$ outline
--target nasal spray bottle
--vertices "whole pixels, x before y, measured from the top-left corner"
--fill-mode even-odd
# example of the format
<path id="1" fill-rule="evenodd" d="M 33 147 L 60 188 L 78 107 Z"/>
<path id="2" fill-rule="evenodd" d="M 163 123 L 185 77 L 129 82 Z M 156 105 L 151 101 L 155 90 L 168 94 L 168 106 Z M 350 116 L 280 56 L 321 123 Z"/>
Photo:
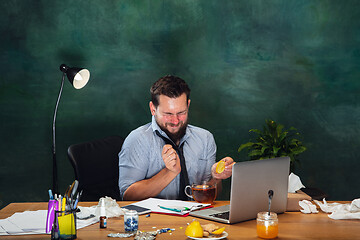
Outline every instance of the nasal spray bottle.
<path id="1" fill-rule="evenodd" d="M 100 228 L 106 228 L 107 226 L 107 219 L 106 212 L 105 203 L 104 199 L 101 199 L 100 206 L 100 216 L 99 220 L 100 222 Z"/>

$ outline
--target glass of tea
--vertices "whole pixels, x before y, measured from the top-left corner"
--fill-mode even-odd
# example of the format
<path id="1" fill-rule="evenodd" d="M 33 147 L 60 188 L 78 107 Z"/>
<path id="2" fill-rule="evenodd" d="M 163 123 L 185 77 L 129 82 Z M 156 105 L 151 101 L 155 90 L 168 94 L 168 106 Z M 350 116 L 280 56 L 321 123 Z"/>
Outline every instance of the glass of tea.
<path id="1" fill-rule="evenodd" d="M 206 183 L 208 182 L 203 182 L 200 184 L 192 184 L 190 187 L 189 185 L 185 187 L 185 194 L 189 197 L 193 199 L 197 202 L 202 203 L 211 204 L 215 201 L 216 197 L 216 183 L 212 184 Z"/>

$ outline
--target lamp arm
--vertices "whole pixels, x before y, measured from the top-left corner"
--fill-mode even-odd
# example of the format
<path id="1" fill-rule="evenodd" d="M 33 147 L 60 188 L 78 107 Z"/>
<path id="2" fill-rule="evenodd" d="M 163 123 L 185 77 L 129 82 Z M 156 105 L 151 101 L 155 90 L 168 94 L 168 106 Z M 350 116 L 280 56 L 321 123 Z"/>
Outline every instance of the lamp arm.
<path id="1" fill-rule="evenodd" d="M 67 74 L 63 73 L 60 89 L 57 100 L 56 104 L 53 118 L 52 131 L 52 146 L 53 164 L 53 193 L 58 193 L 58 181 L 57 170 L 56 151 L 56 140 L 55 127 L 57 112 L 58 107 L 63 89 L 64 82 L 65 76 Z"/>

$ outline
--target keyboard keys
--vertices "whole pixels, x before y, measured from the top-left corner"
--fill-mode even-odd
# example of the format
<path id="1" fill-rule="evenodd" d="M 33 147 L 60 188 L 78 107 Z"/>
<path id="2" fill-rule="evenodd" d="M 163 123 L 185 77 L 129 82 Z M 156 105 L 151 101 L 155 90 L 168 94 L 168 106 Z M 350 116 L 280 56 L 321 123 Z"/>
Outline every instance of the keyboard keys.
<path id="1" fill-rule="evenodd" d="M 226 212 L 225 212 L 209 215 L 217 218 L 225 219 L 228 220 L 229 218 L 229 213 L 231 212 L 228 211 Z"/>

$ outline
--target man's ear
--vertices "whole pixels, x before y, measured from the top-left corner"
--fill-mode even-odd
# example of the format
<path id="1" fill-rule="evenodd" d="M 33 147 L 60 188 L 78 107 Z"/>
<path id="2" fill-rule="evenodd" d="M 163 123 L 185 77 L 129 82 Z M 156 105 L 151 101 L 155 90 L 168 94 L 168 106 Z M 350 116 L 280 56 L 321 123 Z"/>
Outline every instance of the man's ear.
<path id="1" fill-rule="evenodd" d="M 154 116 L 155 114 L 156 108 L 152 101 L 149 102 L 149 107 L 152 115 Z"/>
<path id="2" fill-rule="evenodd" d="M 188 101 L 188 109 L 190 105 L 191 100 L 190 102 L 190 98 Z"/>

